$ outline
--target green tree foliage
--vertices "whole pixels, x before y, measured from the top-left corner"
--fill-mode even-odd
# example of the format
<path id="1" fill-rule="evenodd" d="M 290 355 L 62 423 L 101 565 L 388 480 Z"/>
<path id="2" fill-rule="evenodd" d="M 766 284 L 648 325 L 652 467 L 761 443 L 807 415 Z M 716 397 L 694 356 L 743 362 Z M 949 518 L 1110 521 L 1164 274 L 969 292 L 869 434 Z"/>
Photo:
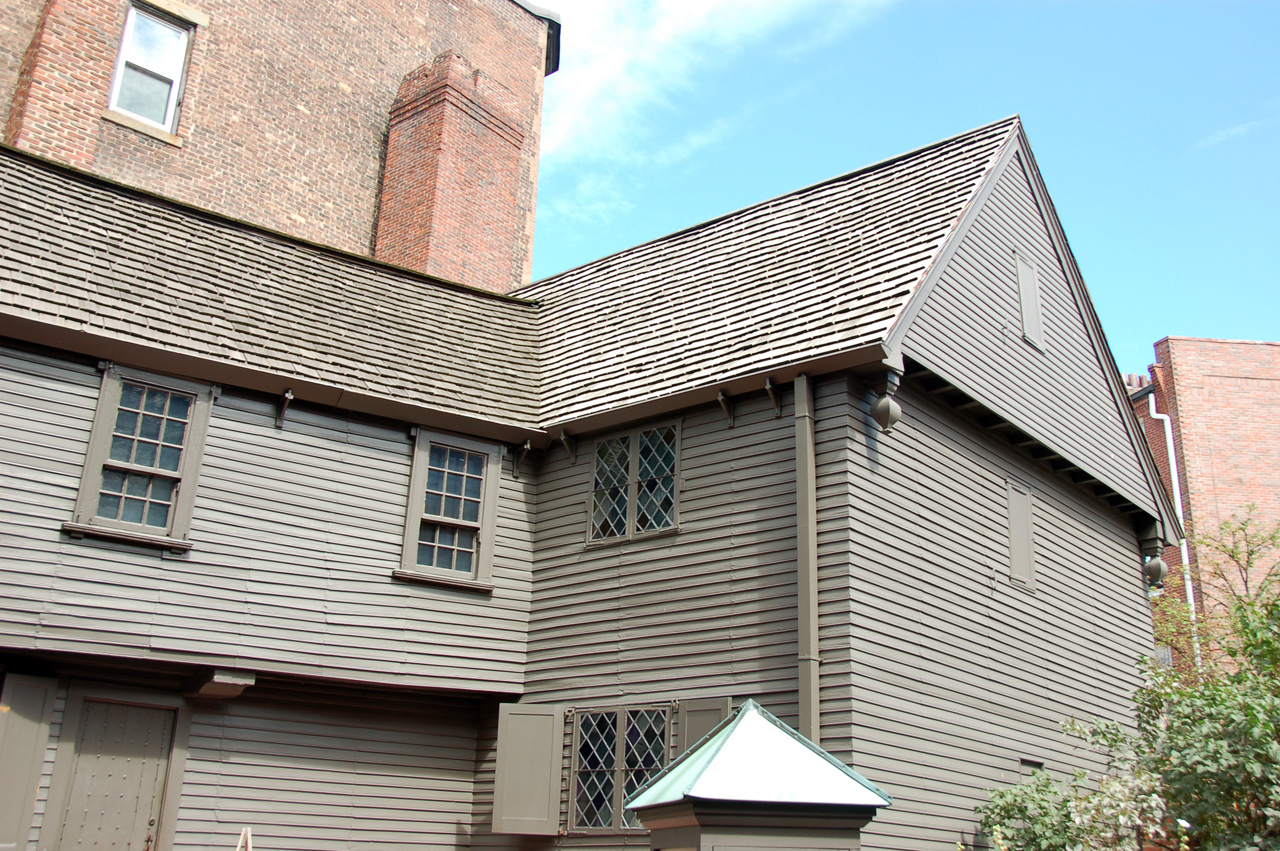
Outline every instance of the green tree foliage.
<path id="1" fill-rule="evenodd" d="M 1197 668 L 1165 668 L 1143 660 L 1146 683 L 1136 694 L 1137 736 L 1111 722 L 1069 723 L 1065 728 L 1104 756 L 1105 771 L 1093 778 L 1081 772 L 1065 783 L 1042 771 L 1018 786 L 990 791 L 990 802 L 977 808 L 983 828 L 1000 851 L 1081 851 L 1158 848 L 1204 851 L 1280 851 L 1280 560 L 1280 524 L 1269 526 L 1258 521 L 1251 505 L 1242 519 L 1232 516 L 1213 536 L 1200 539 L 1202 566 L 1217 581 L 1222 612 L 1214 636 L 1214 664 Z"/>

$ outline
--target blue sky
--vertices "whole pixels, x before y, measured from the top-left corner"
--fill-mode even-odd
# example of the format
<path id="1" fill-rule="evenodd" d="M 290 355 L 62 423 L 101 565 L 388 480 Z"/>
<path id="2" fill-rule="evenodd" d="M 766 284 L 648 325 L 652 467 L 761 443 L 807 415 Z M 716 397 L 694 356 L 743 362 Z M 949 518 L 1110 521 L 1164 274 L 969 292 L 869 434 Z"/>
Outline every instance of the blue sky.
<path id="1" fill-rule="evenodd" d="M 564 20 L 562 66 L 546 82 L 534 265 L 536 279 L 710 218 L 1019 112 L 1122 372 L 1145 371 L 1155 340 L 1167 335 L 1280 340 L 1280 279 L 1273 251 L 1280 242 L 1280 2 L 1114 2 L 871 0 L 543 0 Z"/>

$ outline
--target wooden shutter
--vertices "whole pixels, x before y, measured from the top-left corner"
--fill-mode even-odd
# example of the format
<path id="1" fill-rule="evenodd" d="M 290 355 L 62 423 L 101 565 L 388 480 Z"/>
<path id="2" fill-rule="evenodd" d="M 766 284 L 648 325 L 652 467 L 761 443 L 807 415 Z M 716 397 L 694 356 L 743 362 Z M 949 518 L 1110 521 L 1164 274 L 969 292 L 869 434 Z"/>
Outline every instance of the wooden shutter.
<path id="1" fill-rule="evenodd" d="M 679 712 L 679 729 L 680 733 L 679 748 L 680 753 L 684 753 L 708 733 L 731 712 L 731 698 L 727 697 L 686 700 L 680 701 Z"/>
<path id="2" fill-rule="evenodd" d="M 0 774 L 0 851 L 26 848 L 49 731 L 49 727 L 56 695 L 57 680 L 9 674 L 4 677 L 3 691 L 0 695 L 0 764 L 4 769 Z"/>
<path id="3" fill-rule="evenodd" d="M 493 833 L 548 836 L 557 834 L 560 826 L 560 795 L 562 778 L 564 711 L 562 706 L 543 705 L 503 704 L 500 708 L 493 822 Z"/>
<path id="4" fill-rule="evenodd" d="M 1038 347 L 1043 347 L 1043 334 L 1041 317 L 1040 288 L 1037 269 L 1020 256 L 1016 256 L 1017 276 L 1024 338 Z"/>
<path id="5" fill-rule="evenodd" d="M 1027 587 L 1034 587 L 1034 548 L 1032 502 L 1030 490 L 1011 479 L 1008 483 L 1010 553 L 1010 575 L 1012 580 Z"/>

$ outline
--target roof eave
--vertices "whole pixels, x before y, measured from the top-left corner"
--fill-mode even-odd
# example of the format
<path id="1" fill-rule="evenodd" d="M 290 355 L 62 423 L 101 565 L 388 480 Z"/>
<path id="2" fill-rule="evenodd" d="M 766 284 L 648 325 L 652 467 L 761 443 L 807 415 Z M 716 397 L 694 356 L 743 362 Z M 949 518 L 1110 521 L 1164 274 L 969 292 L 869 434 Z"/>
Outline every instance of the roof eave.
<path id="1" fill-rule="evenodd" d="M 292 390 L 294 402 L 302 402 L 515 444 L 549 442 L 546 432 L 534 424 L 502 420 L 403 400 L 275 371 L 177 352 L 160 347 L 8 314 L 0 314 L 0 337 L 44 348 L 51 348 L 160 373 L 176 375 L 220 385 L 279 396 Z"/>
<path id="2" fill-rule="evenodd" d="M 602 431 L 634 422 L 669 415 L 685 409 L 718 402 L 721 394 L 730 398 L 740 395 L 765 390 L 767 380 L 774 388 L 789 384 L 802 374 L 814 377 L 848 371 L 862 371 L 880 364 L 889 356 L 883 343 L 875 342 L 816 358 L 774 365 L 767 368 L 707 382 L 696 387 L 661 396 L 642 399 L 635 402 L 577 416 L 568 416 L 544 421 L 540 427 L 549 437 L 547 442 L 563 433 L 574 435 Z"/>

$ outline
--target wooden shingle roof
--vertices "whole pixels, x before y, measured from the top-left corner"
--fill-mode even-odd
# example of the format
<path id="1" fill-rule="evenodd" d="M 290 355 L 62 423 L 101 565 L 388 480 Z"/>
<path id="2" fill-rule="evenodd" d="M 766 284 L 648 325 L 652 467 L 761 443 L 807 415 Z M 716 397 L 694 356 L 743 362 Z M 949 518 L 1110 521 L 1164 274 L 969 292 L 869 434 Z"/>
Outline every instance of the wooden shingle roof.
<path id="1" fill-rule="evenodd" d="M 72 333 L 111 344 L 162 349 L 166 355 L 236 368 L 236 373 L 281 375 L 281 386 L 306 385 L 316 400 L 362 398 L 368 411 L 385 399 L 393 413 L 418 408 L 455 417 L 496 423 L 514 431 L 534 429 L 539 418 L 536 308 L 517 299 L 492 296 L 206 214 L 3 149 L 0 155 L 0 332 L 15 336 L 14 327 L 36 328 L 29 341 L 54 343 Z"/>
<path id="2" fill-rule="evenodd" d="M 542 424 L 553 426 L 703 387 L 883 341 L 1009 138 L 1017 131 L 1018 118 L 1012 117 L 860 170 L 765 202 L 536 282 L 516 294 L 539 301 L 542 353 Z"/>

